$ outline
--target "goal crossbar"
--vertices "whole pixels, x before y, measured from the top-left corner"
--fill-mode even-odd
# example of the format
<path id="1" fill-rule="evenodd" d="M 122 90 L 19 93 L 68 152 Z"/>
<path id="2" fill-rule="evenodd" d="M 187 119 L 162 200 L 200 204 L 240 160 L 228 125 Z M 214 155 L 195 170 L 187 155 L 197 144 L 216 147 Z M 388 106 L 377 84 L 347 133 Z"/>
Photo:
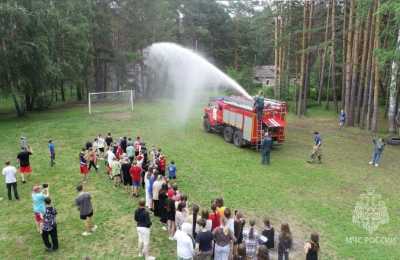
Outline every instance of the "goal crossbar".
<path id="1" fill-rule="evenodd" d="M 92 107 L 91 96 L 94 95 L 108 94 L 123 93 L 130 93 L 130 99 L 129 97 L 130 103 L 130 107 L 132 112 L 133 110 L 133 97 L 134 97 L 133 93 L 133 89 L 129 90 L 114 91 L 96 92 L 89 92 L 88 95 L 88 106 L 89 114 L 92 114 Z"/>

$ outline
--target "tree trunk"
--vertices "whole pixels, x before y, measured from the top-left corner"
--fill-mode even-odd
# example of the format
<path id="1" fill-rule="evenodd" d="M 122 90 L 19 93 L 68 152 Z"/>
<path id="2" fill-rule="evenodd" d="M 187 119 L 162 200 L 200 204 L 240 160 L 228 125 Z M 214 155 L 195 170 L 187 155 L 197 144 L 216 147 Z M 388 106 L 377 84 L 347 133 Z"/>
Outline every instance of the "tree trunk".
<path id="1" fill-rule="evenodd" d="M 306 113 L 308 94 L 309 89 L 310 61 L 310 53 L 308 50 L 306 54 L 305 65 L 305 77 L 303 95 L 302 113 L 303 115 Z M 314 5 L 313 0 L 310 1 L 310 6 L 308 23 L 307 44 L 307 49 L 309 45 L 310 46 L 312 38 L 312 32 L 311 34 L 312 27 L 313 11 Z"/>
<path id="2" fill-rule="evenodd" d="M 360 115 L 362 111 L 362 102 L 364 93 L 368 90 L 363 86 L 365 86 L 364 82 L 366 77 L 365 73 L 367 69 L 368 50 L 369 40 L 369 35 L 371 27 L 371 20 L 373 8 L 371 6 L 369 9 L 367 21 L 364 25 L 363 38 L 363 46 L 362 53 L 361 68 L 359 80 L 359 89 L 357 97 L 357 102 L 355 110 L 355 118 L 354 118 L 356 125 L 357 123 L 360 127 L 360 121 L 361 116 Z"/>
<path id="3" fill-rule="evenodd" d="M 321 59 L 321 65 L 319 79 L 318 101 L 319 106 L 321 103 L 322 91 L 324 83 L 324 79 L 326 55 L 328 47 L 328 42 L 329 24 L 330 24 L 329 20 L 330 10 L 329 5 L 329 1 L 327 4 L 327 9 L 325 26 L 324 45 L 323 51 Z"/>
<path id="4" fill-rule="evenodd" d="M 371 126 L 371 129 L 375 134 L 378 130 L 378 125 L 379 103 L 379 87 L 380 79 L 379 62 L 378 58 L 375 54 L 374 61 L 375 72 L 374 85 L 374 91 L 373 106 L 373 110 Z M 379 37 L 380 29 L 379 31 L 380 23 L 380 19 L 379 12 L 376 12 L 375 16 L 376 16 L 375 37 L 375 44 L 374 49 L 379 49 L 380 46 L 379 41 Z M 379 10 L 380 0 L 376 0 L 376 10 Z"/>
<path id="5" fill-rule="evenodd" d="M 373 104 L 374 86 L 375 72 L 375 68 L 374 63 L 372 58 L 371 65 L 371 77 L 369 82 L 368 91 L 367 111 L 367 112 L 365 116 L 366 118 L 366 129 L 371 130 L 371 123 L 373 108 Z"/>
<path id="6" fill-rule="evenodd" d="M 279 77 L 279 67 L 280 69 L 279 62 L 279 47 L 278 42 L 279 22 L 279 16 L 275 17 L 275 34 L 274 32 L 275 38 L 274 36 L 275 43 L 274 41 L 275 49 L 275 58 L 274 56 L 275 62 L 275 78 L 274 91 L 274 95 L 276 99 L 278 95 Z"/>
<path id="7" fill-rule="evenodd" d="M 326 107 L 325 105 L 326 110 L 329 110 L 330 97 L 329 92 L 330 94 L 330 81 L 332 68 L 332 64 L 330 64 L 328 71 L 328 80 L 327 84 L 326 97 Z"/>
<path id="8" fill-rule="evenodd" d="M 349 117 L 351 112 L 351 105 L 350 101 L 351 95 L 352 63 L 352 54 L 353 32 L 353 20 L 355 5 L 355 0 L 350 0 L 349 26 L 348 28 L 347 35 L 346 59 L 346 71 L 345 92 L 345 112 L 347 117 Z M 349 120 L 346 120 L 346 124 L 349 125 Z"/>
<path id="9" fill-rule="evenodd" d="M 63 78 L 60 82 L 60 87 L 61 97 L 61 101 L 64 102 L 65 102 L 65 91 L 64 86 L 64 82 Z"/>
<path id="10" fill-rule="evenodd" d="M 370 26 L 369 31 L 368 49 L 366 70 L 364 86 L 365 90 L 363 96 L 362 106 L 360 114 L 360 121 L 359 125 L 363 128 L 367 127 L 368 130 L 370 127 L 370 125 L 369 121 L 367 122 L 369 115 L 370 94 L 373 92 L 370 90 L 373 71 L 372 64 L 374 44 L 375 26 L 375 21 L 372 16 L 373 13 L 375 9 L 375 5 L 373 4 L 371 8 Z"/>
<path id="11" fill-rule="evenodd" d="M 298 93 L 297 116 L 301 116 L 304 114 L 302 110 L 303 106 L 303 103 L 304 99 L 303 99 L 305 84 L 305 66 L 306 58 L 307 28 L 307 18 L 309 1 L 305 1 L 304 3 L 303 18 L 303 22 L 302 43 L 302 52 L 301 56 L 300 75 L 300 85 Z"/>
<path id="12" fill-rule="evenodd" d="M 350 98 L 349 101 L 350 112 L 347 116 L 348 121 L 347 119 L 348 126 L 354 126 L 354 114 L 356 102 L 356 98 L 358 86 L 357 83 L 358 79 L 359 55 L 359 44 L 361 35 L 360 31 L 360 29 L 361 31 L 359 18 L 356 18 L 356 21 L 354 31 L 355 31 L 353 43 L 352 63 L 351 82 Z"/>
<path id="13" fill-rule="evenodd" d="M 11 94 L 15 109 L 16 112 L 18 117 L 22 116 L 24 115 L 24 111 L 19 103 L 17 96 L 14 91 L 14 88 L 13 83 L 9 82 L 8 83 L 9 87 L 10 85 Z"/>
<path id="14" fill-rule="evenodd" d="M 397 82 L 397 78 L 399 66 L 397 59 L 393 59 L 391 69 L 391 78 L 389 92 L 390 92 L 389 103 L 388 115 L 389 125 L 389 133 L 394 133 L 396 129 L 396 124 L 395 120 L 396 114 L 396 108 L 398 91 Z M 400 29 L 398 29 L 398 35 L 397 39 L 396 52 L 400 54 Z"/>
<path id="15" fill-rule="evenodd" d="M 344 15 L 343 22 L 343 38 L 342 47 L 343 51 L 342 52 L 342 70 L 341 68 L 342 76 L 341 95 L 341 108 L 344 109 L 345 105 L 345 101 L 346 77 L 345 69 L 346 69 L 347 46 L 347 34 L 348 14 L 348 0 L 344 0 L 344 12 L 343 17 Z"/>
<path id="16" fill-rule="evenodd" d="M 334 104 L 336 111 L 338 111 L 337 93 L 336 88 L 336 25 L 335 21 L 336 17 L 336 0 L 332 0 L 331 9 L 332 7 L 331 22 L 331 47 L 332 45 L 331 52 L 330 60 L 331 72 L 331 77 L 332 93 Z"/>
<path id="17" fill-rule="evenodd" d="M 82 99 L 82 87 L 80 83 L 76 84 L 76 96 L 78 101 L 81 101 Z"/>

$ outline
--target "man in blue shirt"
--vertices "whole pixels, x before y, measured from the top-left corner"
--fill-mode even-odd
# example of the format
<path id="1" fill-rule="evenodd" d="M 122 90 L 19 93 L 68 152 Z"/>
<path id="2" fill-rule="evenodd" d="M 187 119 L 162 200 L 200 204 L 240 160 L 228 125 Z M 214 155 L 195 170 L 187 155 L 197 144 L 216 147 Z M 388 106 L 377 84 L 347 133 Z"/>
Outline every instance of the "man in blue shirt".
<path id="1" fill-rule="evenodd" d="M 168 165 L 168 176 L 169 180 L 174 179 L 176 179 L 176 166 L 174 161 L 170 161 L 172 162 Z"/>
<path id="2" fill-rule="evenodd" d="M 55 163 L 55 146 L 51 139 L 48 142 L 48 146 L 50 154 L 50 166 L 53 167 Z"/>
<path id="3" fill-rule="evenodd" d="M 270 153 L 272 146 L 273 141 L 269 133 L 267 131 L 261 143 L 261 148 L 262 164 L 266 164 L 269 165 L 270 163 Z"/>
<path id="4" fill-rule="evenodd" d="M 314 132 L 314 142 L 313 151 L 310 157 L 311 160 L 310 160 L 306 162 L 313 163 L 314 163 L 317 158 L 318 160 L 318 162 L 321 163 L 322 155 L 321 151 L 322 139 L 319 133 L 320 132 Z"/>

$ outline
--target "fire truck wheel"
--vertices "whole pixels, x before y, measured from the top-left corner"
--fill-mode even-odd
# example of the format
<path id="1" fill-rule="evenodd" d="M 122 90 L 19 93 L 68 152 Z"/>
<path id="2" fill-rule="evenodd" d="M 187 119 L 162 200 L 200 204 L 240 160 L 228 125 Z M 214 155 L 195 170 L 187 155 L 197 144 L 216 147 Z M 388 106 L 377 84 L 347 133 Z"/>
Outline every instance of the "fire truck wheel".
<path id="1" fill-rule="evenodd" d="M 209 118 L 204 118 L 203 121 L 203 127 L 206 132 L 210 132 L 212 131 L 210 123 L 208 119 Z"/>
<path id="2" fill-rule="evenodd" d="M 233 137 L 233 141 L 234 145 L 238 147 L 242 147 L 244 145 L 242 132 L 240 130 L 236 130 L 234 133 Z"/>
<path id="3" fill-rule="evenodd" d="M 224 140 L 227 142 L 232 143 L 233 139 L 233 131 L 232 127 L 226 126 L 228 127 L 225 127 L 223 132 Z"/>

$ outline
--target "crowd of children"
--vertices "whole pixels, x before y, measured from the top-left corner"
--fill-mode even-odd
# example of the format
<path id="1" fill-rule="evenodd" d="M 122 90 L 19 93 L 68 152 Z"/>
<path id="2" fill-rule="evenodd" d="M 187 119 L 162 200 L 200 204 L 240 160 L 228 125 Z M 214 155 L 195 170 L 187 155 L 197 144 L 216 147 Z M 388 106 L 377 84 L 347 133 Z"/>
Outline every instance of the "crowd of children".
<path id="1" fill-rule="evenodd" d="M 154 147 L 148 152 L 146 145 L 139 136 L 134 141 L 130 138 L 122 137 L 115 140 L 109 132 L 105 140 L 100 135 L 92 142 L 88 142 L 80 155 L 81 172 L 85 181 L 92 165 L 97 172 L 97 158 L 104 158 L 107 174 L 116 186 L 123 186 L 134 198 L 144 193 L 144 198 L 140 199 L 134 215 L 137 225 L 139 256 L 144 256 L 149 260 L 150 231 L 152 223 L 150 215 L 157 219 L 170 240 L 177 240 L 177 259 L 214 259 L 218 260 L 239 259 L 270 259 L 269 252 L 276 249 L 279 259 L 289 259 L 289 254 L 292 247 L 292 237 L 288 223 L 283 223 L 275 244 L 275 231 L 269 219 L 264 220 L 264 228 L 259 232 L 256 227 L 256 220 L 250 219 L 246 228 L 246 221 L 241 212 L 235 211 L 232 215 L 232 210 L 224 206 L 224 198 L 218 198 L 212 201 L 210 209 L 201 209 L 196 203 L 189 203 L 187 195 L 182 193 L 178 188 L 177 181 L 177 168 L 173 161 L 167 165 L 166 157 L 159 148 Z M 305 244 L 306 259 L 318 259 L 319 243 L 318 234 L 312 234 L 310 241 Z M 138 192 L 143 189 L 142 193 Z"/>

